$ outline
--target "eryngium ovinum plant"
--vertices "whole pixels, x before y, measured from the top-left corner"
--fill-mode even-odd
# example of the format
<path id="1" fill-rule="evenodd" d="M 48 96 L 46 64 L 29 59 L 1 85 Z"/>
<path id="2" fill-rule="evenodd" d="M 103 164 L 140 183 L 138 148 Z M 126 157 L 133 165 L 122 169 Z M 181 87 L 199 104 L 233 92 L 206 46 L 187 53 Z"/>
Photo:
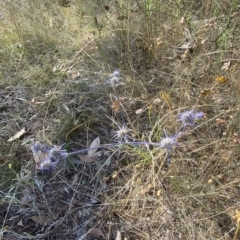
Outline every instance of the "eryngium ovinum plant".
<path id="1" fill-rule="evenodd" d="M 122 124 L 118 124 L 114 119 L 111 119 L 118 128 L 119 129 L 115 131 L 115 135 L 112 143 L 107 144 L 103 144 L 92 148 L 87 148 L 79 150 L 72 152 L 68 152 L 61 147 L 63 146 L 47 146 L 38 142 L 34 142 L 31 147 L 36 164 L 36 168 L 43 171 L 43 172 L 47 171 L 48 172 L 55 169 L 60 161 L 65 160 L 67 157 L 89 151 L 104 148 L 108 148 L 116 146 L 129 145 L 136 147 L 142 145 L 148 147 L 151 145 L 158 149 L 165 149 L 167 156 L 167 163 L 169 167 L 171 160 L 171 153 L 174 147 L 180 145 L 177 141 L 180 136 L 184 133 L 186 127 L 191 126 L 196 126 L 196 122 L 204 116 L 203 112 L 198 112 L 194 110 L 189 110 L 178 114 L 176 117 L 176 121 L 181 123 L 181 125 L 177 132 L 173 136 L 169 136 L 164 127 L 163 130 L 164 135 L 159 143 L 158 142 L 134 141 L 130 135 L 131 129 L 129 129 L 125 123 L 123 114 L 121 113 Z M 118 100 L 119 100 L 117 92 L 116 87 L 122 84 L 120 80 L 120 72 L 117 70 L 113 72 L 110 79 L 105 83 L 111 86 Z"/>

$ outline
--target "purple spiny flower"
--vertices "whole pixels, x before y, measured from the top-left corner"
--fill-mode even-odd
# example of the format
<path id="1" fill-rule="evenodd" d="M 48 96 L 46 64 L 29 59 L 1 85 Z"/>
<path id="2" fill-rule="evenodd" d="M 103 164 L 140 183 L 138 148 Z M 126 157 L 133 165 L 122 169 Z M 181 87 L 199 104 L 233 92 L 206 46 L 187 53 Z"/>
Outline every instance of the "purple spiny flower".
<path id="1" fill-rule="evenodd" d="M 129 138 L 132 138 L 127 134 L 130 132 L 132 132 L 132 130 L 128 128 L 124 125 L 121 128 L 119 125 L 119 130 L 115 131 L 116 134 L 114 136 L 114 140 L 117 142 L 121 143 L 126 142 L 124 143 L 129 143 Z"/>
<path id="2" fill-rule="evenodd" d="M 120 72 L 117 70 L 116 70 L 112 73 L 111 77 L 107 82 L 107 84 L 109 84 L 114 88 L 120 85 L 125 85 L 124 83 L 120 81 Z"/>
<path id="3" fill-rule="evenodd" d="M 123 125 L 119 124 L 118 123 L 118 122 L 114 120 L 115 119 L 107 116 L 113 123 L 117 126 L 118 130 L 114 131 L 115 133 L 113 137 L 114 141 L 114 142 L 123 143 L 129 143 L 129 139 L 133 140 L 132 139 L 132 138 L 129 133 L 133 132 L 134 131 L 129 128 L 124 124 Z M 124 123 L 124 120 L 123 121 Z"/>
<path id="4" fill-rule="evenodd" d="M 168 136 L 167 132 L 166 131 L 164 127 L 163 129 L 164 133 L 164 137 L 162 138 L 161 142 L 157 143 L 157 145 L 160 149 L 163 148 L 167 150 L 167 165 L 169 166 L 171 162 L 171 159 L 170 152 L 173 151 L 173 147 L 179 144 L 176 141 L 176 140 L 181 134 L 181 132 L 179 131 L 173 136 L 172 137 Z"/>
<path id="5" fill-rule="evenodd" d="M 55 169 L 60 160 L 65 159 L 67 155 L 66 151 L 61 149 L 61 145 L 60 147 L 54 146 L 50 147 L 46 147 L 46 146 L 37 142 L 31 146 L 31 147 L 36 165 L 36 169 L 38 169 L 44 171 L 49 171 Z"/>
<path id="6" fill-rule="evenodd" d="M 176 140 L 179 135 L 180 134 L 176 134 L 172 137 L 168 136 L 165 129 L 163 128 L 164 133 L 164 137 L 162 138 L 161 143 L 160 141 L 157 145 L 160 147 L 158 148 L 164 148 L 168 151 L 172 151 L 173 150 L 173 146 L 178 145 L 178 142 L 177 144 Z"/>
<path id="7" fill-rule="evenodd" d="M 115 70 L 112 74 L 113 77 L 115 77 L 119 78 L 120 76 L 120 72 L 117 70 Z"/>
<path id="8" fill-rule="evenodd" d="M 37 169 L 38 169 L 44 172 L 45 171 L 50 171 L 55 169 L 57 164 L 59 163 L 60 159 L 61 158 L 59 158 L 55 156 L 54 157 L 51 153 L 45 157 L 38 165 L 37 163 Z"/>
<path id="9" fill-rule="evenodd" d="M 184 127 L 188 125 L 190 126 L 194 126 L 196 121 L 202 118 L 203 118 L 204 114 L 203 112 L 196 112 L 193 110 L 189 110 L 191 111 L 186 111 L 179 114 L 178 113 L 177 120 L 178 121 L 182 122 L 182 123 Z"/>
<path id="10" fill-rule="evenodd" d="M 117 70 L 115 71 L 114 71 L 112 75 L 111 76 L 111 77 L 108 81 L 108 82 L 111 86 L 115 86 L 115 85 L 119 84 L 120 74 L 121 73 Z"/>

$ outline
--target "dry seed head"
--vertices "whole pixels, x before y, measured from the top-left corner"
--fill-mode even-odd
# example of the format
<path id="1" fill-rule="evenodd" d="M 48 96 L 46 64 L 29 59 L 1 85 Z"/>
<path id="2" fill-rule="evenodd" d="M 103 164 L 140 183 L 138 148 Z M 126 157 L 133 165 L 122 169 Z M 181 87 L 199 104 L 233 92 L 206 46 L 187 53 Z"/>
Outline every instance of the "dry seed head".
<path id="1" fill-rule="evenodd" d="M 160 191 L 159 189 L 156 194 L 157 197 L 160 197 L 162 193 L 161 189 Z"/>
<path id="2" fill-rule="evenodd" d="M 182 26 L 185 22 L 185 19 L 186 18 L 182 17 L 179 22 Z"/>
<path id="3" fill-rule="evenodd" d="M 229 79 L 223 76 L 217 76 L 215 79 L 216 82 L 221 83 L 226 83 L 228 80 Z"/>
<path id="4" fill-rule="evenodd" d="M 212 184 L 213 182 L 212 178 L 211 180 L 210 178 L 208 181 L 208 184 Z"/>
<path id="5" fill-rule="evenodd" d="M 140 164 L 136 164 L 135 167 L 137 170 L 141 169 L 141 165 Z"/>
<path id="6" fill-rule="evenodd" d="M 212 93 L 211 89 L 207 88 L 209 89 L 205 89 L 201 91 L 201 95 L 205 97 Z"/>
<path id="7" fill-rule="evenodd" d="M 116 172 L 114 172 L 112 176 L 112 179 L 116 179 L 118 177 L 118 173 Z"/>
<path id="8" fill-rule="evenodd" d="M 136 180 L 137 184 L 142 184 L 142 182 L 141 178 L 137 178 L 137 182 Z"/>
<path id="9" fill-rule="evenodd" d="M 235 215 L 232 216 L 232 218 L 236 221 L 239 226 L 240 224 L 240 211 L 236 210 L 235 211 Z"/>
<path id="10" fill-rule="evenodd" d="M 170 95 L 168 93 L 162 92 L 160 95 L 160 96 L 165 102 L 169 102 L 171 99 Z"/>

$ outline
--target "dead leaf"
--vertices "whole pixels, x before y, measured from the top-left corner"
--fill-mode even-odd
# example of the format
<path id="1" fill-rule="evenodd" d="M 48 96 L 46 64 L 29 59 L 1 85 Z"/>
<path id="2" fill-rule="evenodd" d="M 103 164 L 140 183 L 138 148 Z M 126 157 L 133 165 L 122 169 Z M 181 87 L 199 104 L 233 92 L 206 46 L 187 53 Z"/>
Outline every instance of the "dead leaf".
<path id="1" fill-rule="evenodd" d="M 62 104 L 63 107 L 66 111 L 68 114 L 70 111 L 70 110 L 66 104 Z"/>
<path id="2" fill-rule="evenodd" d="M 140 99 L 147 100 L 148 97 L 146 93 L 142 93 L 140 97 L 142 98 Z"/>
<path id="3" fill-rule="evenodd" d="M 22 129 L 12 137 L 8 139 L 7 143 L 8 142 L 11 142 L 17 140 L 15 139 L 19 139 L 22 135 L 26 133 L 26 131 L 24 127 L 23 129 Z"/>
<path id="4" fill-rule="evenodd" d="M 153 104 L 157 105 L 161 103 L 163 101 L 159 98 L 155 98 L 157 99 L 154 99 Z"/>
<path id="5" fill-rule="evenodd" d="M 185 43 L 178 47 L 176 48 L 180 50 L 185 50 L 193 48 L 192 47 L 192 43 L 190 42 L 186 43 Z"/>
<path id="6" fill-rule="evenodd" d="M 90 163 L 96 161 L 94 159 L 86 155 L 77 154 L 79 155 L 78 156 L 82 161 L 86 163 Z"/>
<path id="7" fill-rule="evenodd" d="M 149 185 L 144 186 L 142 190 L 141 189 L 141 194 L 144 195 L 150 191 L 152 187 L 152 184 L 147 184 Z"/>
<path id="8" fill-rule="evenodd" d="M 186 18 L 182 17 L 179 22 L 182 26 L 185 22 L 185 19 Z"/>
<path id="9" fill-rule="evenodd" d="M 106 183 L 110 180 L 110 177 L 108 176 L 104 176 L 102 180 L 105 184 Z"/>
<path id="10" fill-rule="evenodd" d="M 134 112 L 138 115 L 142 113 L 143 111 L 143 109 L 141 108 L 135 111 L 137 112 Z"/>
<path id="11" fill-rule="evenodd" d="M 79 177 L 79 173 L 76 173 L 73 178 L 73 180 L 71 184 L 71 186 L 74 186 L 78 181 Z"/>
<path id="12" fill-rule="evenodd" d="M 184 60 L 190 57 L 190 50 L 188 49 L 186 50 L 185 50 L 184 54 L 182 54 L 181 58 Z"/>
<path id="13" fill-rule="evenodd" d="M 36 164 L 36 168 L 38 168 L 39 164 L 46 158 L 48 157 L 48 153 L 46 151 L 46 147 L 43 145 L 37 142 L 35 143 L 31 146 L 31 149 L 33 154 L 34 160 Z"/>
<path id="14" fill-rule="evenodd" d="M 114 112 L 118 112 L 121 106 L 121 101 L 116 100 L 116 101 L 113 102 L 111 106 L 111 107 Z"/>
<path id="15" fill-rule="evenodd" d="M 115 240 L 122 240 L 121 232 L 119 231 L 117 231 L 117 234 Z"/>
<path id="16" fill-rule="evenodd" d="M 102 238 L 106 239 L 104 236 L 103 232 L 99 229 L 97 228 L 93 228 L 89 231 L 89 235 L 90 234 L 97 237 L 104 237 Z"/>
<path id="17" fill-rule="evenodd" d="M 22 219 L 16 224 L 19 226 L 24 226 L 22 220 Z"/>
<path id="18" fill-rule="evenodd" d="M 48 216 L 33 216 L 29 218 L 34 221 L 36 223 L 41 224 L 39 225 L 44 225 L 52 222 L 52 219 L 47 217 Z"/>
<path id="19" fill-rule="evenodd" d="M 100 138 L 98 137 L 94 139 L 91 144 L 89 148 L 94 148 L 96 149 L 92 149 L 88 151 L 88 157 L 92 157 L 96 152 L 98 149 L 97 147 L 100 145 Z"/>
<path id="20" fill-rule="evenodd" d="M 221 69 L 221 70 L 225 71 L 229 70 L 231 63 L 231 61 L 227 61 L 229 62 L 224 63 Z"/>

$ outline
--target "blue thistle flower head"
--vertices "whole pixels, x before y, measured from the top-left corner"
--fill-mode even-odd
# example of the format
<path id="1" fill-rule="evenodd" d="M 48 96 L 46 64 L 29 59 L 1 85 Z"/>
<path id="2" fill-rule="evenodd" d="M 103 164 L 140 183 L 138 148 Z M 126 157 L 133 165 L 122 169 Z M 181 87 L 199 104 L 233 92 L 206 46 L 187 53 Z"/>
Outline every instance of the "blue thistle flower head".
<path id="1" fill-rule="evenodd" d="M 191 126 L 195 126 L 196 123 L 195 122 L 200 119 L 203 118 L 204 114 L 203 112 L 196 112 L 193 110 L 188 110 L 190 111 L 185 111 L 179 114 L 178 113 L 177 120 L 178 121 L 182 122 L 182 123 L 184 127 L 188 125 Z"/>
<path id="2" fill-rule="evenodd" d="M 158 143 L 159 148 L 164 148 L 168 151 L 172 151 L 174 146 L 178 145 L 178 142 L 177 144 L 176 140 L 179 135 L 180 134 L 176 134 L 172 137 L 168 136 L 165 129 L 163 128 L 164 133 L 164 137 L 162 138 L 161 142 Z"/>
<path id="3" fill-rule="evenodd" d="M 119 70 L 115 70 L 111 75 L 111 78 L 105 83 L 108 85 L 112 85 L 110 86 L 114 88 L 121 85 L 125 85 L 124 83 L 120 81 L 121 77 Z"/>
<path id="4" fill-rule="evenodd" d="M 114 138 L 115 142 L 124 143 L 122 142 L 129 143 L 129 139 L 133 139 L 132 138 L 128 133 L 133 131 L 125 126 L 125 125 L 121 126 L 123 127 L 119 126 L 119 130 L 115 131 L 116 135 L 115 133 Z"/>
<path id="5" fill-rule="evenodd" d="M 34 143 L 31 147 L 36 165 L 36 169 L 42 170 L 43 172 L 45 171 L 49 171 L 54 170 L 59 162 L 67 157 L 67 153 L 66 151 L 61 149 L 62 146 L 58 147 L 57 146 L 47 147 L 45 145 L 38 143 Z"/>
<path id="6" fill-rule="evenodd" d="M 112 74 L 112 77 L 116 77 L 119 78 L 120 77 L 120 73 L 119 70 L 115 70 Z"/>

